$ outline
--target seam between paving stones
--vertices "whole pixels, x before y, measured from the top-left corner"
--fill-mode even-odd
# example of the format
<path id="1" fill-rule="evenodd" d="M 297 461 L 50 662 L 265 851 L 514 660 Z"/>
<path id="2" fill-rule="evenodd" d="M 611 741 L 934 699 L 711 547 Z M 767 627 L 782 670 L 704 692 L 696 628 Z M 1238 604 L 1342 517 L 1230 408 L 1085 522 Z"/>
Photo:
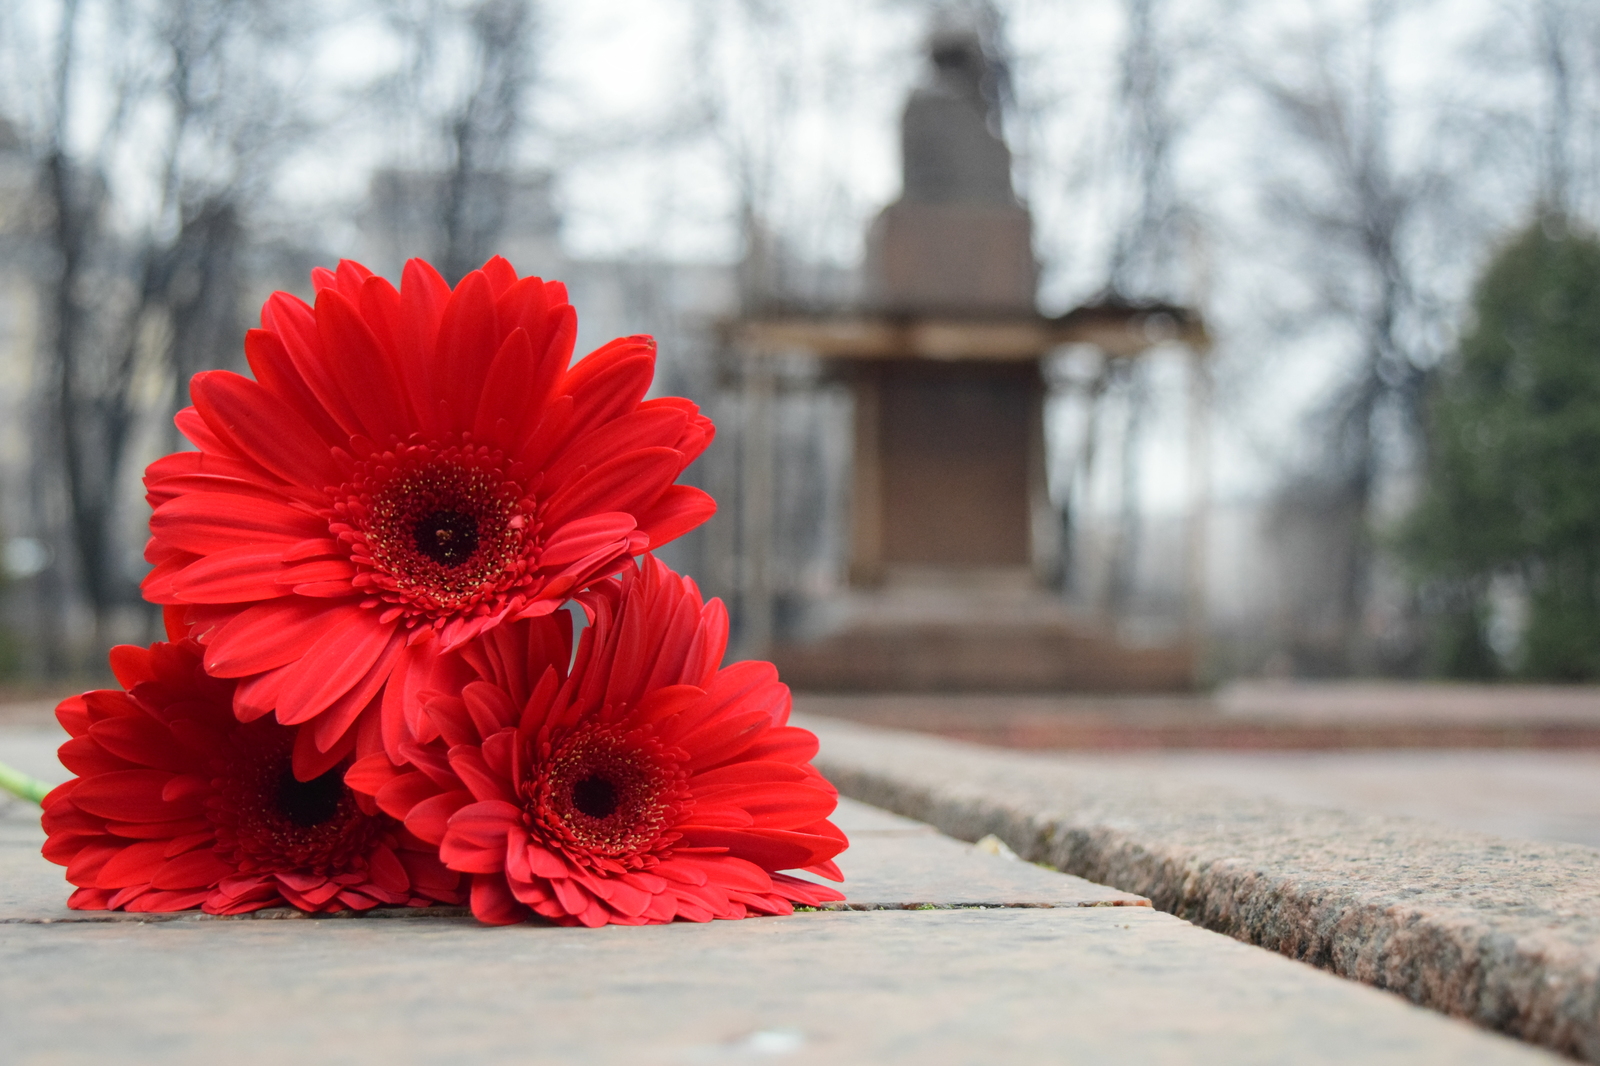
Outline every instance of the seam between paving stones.
<path id="1" fill-rule="evenodd" d="M 1535 845 L 1458 832 L 1409 820 L 1350 815 L 1166 786 L 1159 795 L 1129 800 L 1131 775 L 1122 774 L 1120 796 L 1070 795 L 1111 781 L 1114 771 L 1085 775 L 1049 766 L 1048 759 L 943 740 L 812 719 L 806 723 L 824 736 L 816 764 L 844 795 L 923 821 L 956 838 L 972 841 L 993 833 L 1026 859 L 1149 898 L 1158 909 L 1232 937 L 1402 995 L 1414 1002 L 1586 1061 L 1600 1063 L 1600 938 L 1575 926 L 1595 918 L 1600 897 L 1600 853 L 1573 894 L 1580 898 L 1571 915 L 1544 912 L 1545 923 L 1521 921 L 1503 898 L 1490 901 L 1499 913 L 1479 912 L 1469 904 L 1407 903 L 1426 890 L 1405 884 L 1399 870 L 1382 877 L 1363 867 L 1342 874 L 1291 868 L 1319 854 L 1318 833 L 1346 832 L 1380 855 L 1386 829 L 1416 837 L 1432 832 L 1462 855 L 1503 869 L 1505 852 L 1538 852 Z M 1194 846 L 1183 835 L 1213 817 L 1216 839 Z M 1529 871 L 1529 886 L 1541 888 L 1538 876 L 1574 878 L 1573 862 L 1561 871 Z M 1544 851 L 1591 852 L 1574 846 L 1552 845 Z M 1282 849 L 1264 860 L 1262 841 Z M 1507 895 L 1504 882 L 1490 886 Z"/>
<path id="2" fill-rule="evenodd" d="M 175 922 L 212 922 L 286 920 L 389 920 L 424 921 L 471 918 L 470 909 L 462 907 L 430 907 L 413 909 L 377 908 L 362 912 L 346 911 L 311 914 L 285 908 L 271 908 L 240 915 L 214 915 L 194 912 L 118 913 L 93 912 L 56 918 L 0 918 L 0 925 L 143 924 Z M 815 907 L 795 906 L 795 913 L 831 912 L 994 910 L 1025 909 L 1071 909 L 1117 907 L 1149 907 L 1148 902 L 1132 900 L 1107 900 L 1067 904 L 1031 901 L 1007 902 L 830 902 Z"/>

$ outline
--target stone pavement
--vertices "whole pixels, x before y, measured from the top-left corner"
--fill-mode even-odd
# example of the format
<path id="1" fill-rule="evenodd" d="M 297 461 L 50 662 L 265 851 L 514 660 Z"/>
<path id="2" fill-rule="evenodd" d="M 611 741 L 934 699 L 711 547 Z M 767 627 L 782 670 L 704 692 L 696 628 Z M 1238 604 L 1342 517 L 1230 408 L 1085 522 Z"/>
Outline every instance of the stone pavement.
<path id="1" fill-rule="evenodd" d="M 0 1057 L 6 1063 L 477 1063 L 992 1063 L 996 1062 L 1504 1064 L 1560 1061 L 1539 1051 L 1152 910 L 1137 897 L 958 843 L 917 822 L 847 801 L 838 816 L 854 843 L 842 859 L 853 909 L 729 923 L 592 930 L 541 927 L 484 928 L 459 915 L 406 912 L 401 917 L 283 921 L 127 916 L 102 921 L 64 911 L 61 872 L 38 857 L 37 811 L 15 802 L 0 806 Z M 0 759 L 44 776 L 55 738 L 41 730 L 0 730 Z"/>

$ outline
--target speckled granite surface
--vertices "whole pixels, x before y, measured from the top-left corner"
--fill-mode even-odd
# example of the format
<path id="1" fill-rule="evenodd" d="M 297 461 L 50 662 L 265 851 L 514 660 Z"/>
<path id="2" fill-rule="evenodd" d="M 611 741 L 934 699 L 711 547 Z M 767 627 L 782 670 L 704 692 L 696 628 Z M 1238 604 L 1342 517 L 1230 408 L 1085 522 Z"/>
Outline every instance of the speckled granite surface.
<path id="1" fill-rule="evenodd" d="M 1576 845 L 1505 840 L 1415 820 L 1297 806 L 1120 771 L 925 737 L 808 717 L 804 723 L 824 739 L 819 765 L 846 795 L 928 822 L 964 840 L 995 833 L 1027 858 L 1152 899 L 1157 907 L 1219 932 L 1405 995 L 1414 1001 L 1589 1061 L 1600 1062 L 1600 850 Z"/>

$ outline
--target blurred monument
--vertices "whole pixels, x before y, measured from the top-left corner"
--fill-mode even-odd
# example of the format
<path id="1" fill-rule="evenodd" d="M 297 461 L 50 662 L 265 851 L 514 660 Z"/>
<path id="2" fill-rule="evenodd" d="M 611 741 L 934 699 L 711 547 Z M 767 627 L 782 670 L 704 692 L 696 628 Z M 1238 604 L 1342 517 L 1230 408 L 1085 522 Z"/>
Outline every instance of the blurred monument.
<path id="1" fill-rule="evenodd" d="M 969 335 L 952 341 L 946 352 L 887 351 L 845 369 L 852 380 L 856 415 L 853 578 L 864 585 L 913 584 L 945 588 L 982 569 L 983 584 L 1027 585 L 1029 570 L 1050 565 L 1053 543 L 1033 544 L 1029 516 L 1043 497 L 1042 390 L 1036 352 L 984 359 L 978 345 L 1033 315 L 1037 270 L 1031 247 L 1031 220 L 1012 192 L 1010 151 L 996 132 L 999 118 L 986 59 L 975 34 L 942 34 L 930 43 L 931 81 L 913 92 L 903 114 L 903 196 L 878 215 L 869 237 L 867 288 L 870 304 L 912 328 L 938 320 Z"/>
<path id="2" fill-rule="evenodd" d="M 1056 585 L 1064 560 L 1060 520 L 1047 495 L 1043 416 L 1047 389 L 1041 360 L 1066 344 L 1093 344 L 1113 358 L 1134 358 L 1165 336 L 1204 345 L 1198 318 L 1180 307 L 1106 303 L 1047 319 L 1036 311 L 1030 215 L 1011 187 L 1011 155 L 1001 135 L 996 67 L 975 31 L 943 29 L 928 41 L 928 78 L 910 96 L 902 119 L 903 193 L 879 214 L 869 233 L 864 305 L 854 310 L 748 314 L 733 329 L 752 426 L 760 428 L 773 394 L 774 365 L 799 352 L 819 358 L 824 378 L 847 383 L 853 402 L 848 589 L 809 605 L 801 621 L 781 632 L 773 628 L 770 580 L 761 560 L 772 535 L 773 449 L 754 436 L 745 442 L 744 551 L 751 559 L 744 590 L 748 650 L 769 653 L 793 686 L 818 689 L 1171 690 L 1193 684 L 1193 642 L 1135 648 L 1119 644 L 1107 619 L 1087 620 L 1071 614 Z"/>

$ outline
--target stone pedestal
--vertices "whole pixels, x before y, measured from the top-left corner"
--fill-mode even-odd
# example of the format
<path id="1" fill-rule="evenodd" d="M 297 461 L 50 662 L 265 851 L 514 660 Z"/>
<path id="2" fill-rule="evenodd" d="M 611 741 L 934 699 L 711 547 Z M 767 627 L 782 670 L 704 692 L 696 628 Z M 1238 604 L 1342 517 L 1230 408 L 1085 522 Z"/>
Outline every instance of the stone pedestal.
<path id="1" fill-rule="evenodd" d="M 1033 509 L 1042 502 L 1042 386 L 1035 363 L 994 364 L 893 360 L 849 367 L 855 401 L 855 452 L 851 577 L 857 586 L 878 586 L 894 571 L 988 568 L 1032 569 L 1035 554 L 1030 531 Z"/>

